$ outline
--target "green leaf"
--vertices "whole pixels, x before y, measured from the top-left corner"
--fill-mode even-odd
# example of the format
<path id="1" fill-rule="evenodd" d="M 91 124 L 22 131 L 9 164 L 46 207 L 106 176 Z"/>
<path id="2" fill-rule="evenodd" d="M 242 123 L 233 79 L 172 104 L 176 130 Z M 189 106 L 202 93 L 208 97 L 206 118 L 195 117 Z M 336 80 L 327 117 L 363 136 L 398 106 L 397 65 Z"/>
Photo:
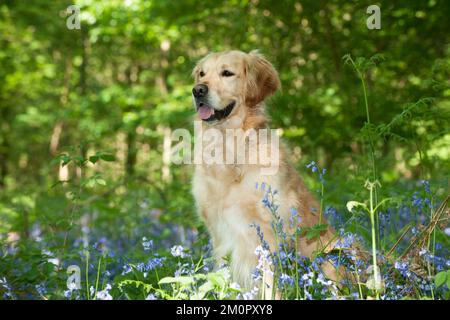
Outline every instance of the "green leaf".
<path id="1" fill-rule="evenodd" d="M 198 293 L 193 295 L 191 298 L 191 299 L 196 300 L 200 300 L 204 299 L 204 298 L 208 292 L 214 289 L 214 287 L 212 283 L 210 282 L 205 282 L 203 285 L 202 284 L 198 290 Z"/>
<path id="2" fill-rule="evenodd" d="M 328 228 L 328 224 L 316 224 L 318 225 L 314 225 L 313 228 L 313 229 L 319 231 L 317 232 L 322 232 L 327 230 Z"/>
<path id="3" fill-rule="evenodd" d="M 193 277 L 179 276 L 181 277 L 166 277 L 160 280 L 159 283 L 160 284 L 178 283 L 182 285 L 187 285 L 193 283 L 194 281 Z"/>
<path id="4" fill-rule="evenodd" d="M 103 154 L 100 154 L 100 158 L 105 161 L 110 162 L 114 161 L 116 160 L 115 156 L 111 154 L 106 154 L 107 153 Z"/>
<path id="5" fill-rule="evenodd" d="M 82 167 L 86 161 L 88 159 L 83 158 L 85 157 L 79 156 L 74 156 L 73 159 L 76 163 L 77 166 Z"/>
<path id="6" fill-rule="evenodd" d="M 368 211 L 367 206 L 363 203 L 355 201 L 348 201 L 346 205 L 347 209 L 349 212 L 353 212 L 355 208 L 360 207 Z"/>
<path id="7" fill-rule="evenodd" d="M 96 181 L 97 184 L 104 186 L 106 186 L 106 182 L 105 180 L 101 178 L 97 178 Z"/>
<path id="8" fill-rule="evenodd" d="M 226 284 L 226 280 L 221 274 L 215 273 L 209 273 L 208 276 L 209 281 L 216 286 L 217 286 L 222 289 L 223 288 L 224 288 Z"/>
<path id="9" fill-rule="evenodd" d="M 450 288 L 450 270 L 447 271 L 446 281 L 446 285 L 449 290 Z"/>
<path id="10" fill-rule="evenodd" d="M 435 283 L 436 287 L 440 287 L 441 286 L 446 282 L 447 274 L 447 273 L 443 271 L 438 273 L 437 273 L 434 280 L 435 280 Z"/>
<path id="11" fill-rule="evenodd" d="M 86 182 L 85 184 L 87 186 L 85 187 L 92 188 L 95 186 L 96 180 L 91 178 L 89 178 Z"/>
<path id="12" fill-rule="evenodd" d="M 306 233 L 306 236 L 307 240 L 311 240 L 318 237 L 320 235 L 316 232 L 314 231 L 310 231 Z"/>
<path id="13" fill-rule="evenodd" d="M 89 159 L 90 162 L 94 164 L 101 158 L 97 155 L 93 155 L 95 156 L 90 156 Z"/>
<path id="14" fill-rule="evenodd" d="M 61 162 L 62 160 L 62 165 L 63 167 L 69 163 L 70 163 L 71 159 L 72 160 L 70 156 L 66 155 L 62 155 L 60 158 Z"/>
<path id="15" fill-rule="evenodd" d="M 327 230 L 328 228 L 328 224 L 318 224 L 311 227 L 307 227 L 303 228 L 303 235 L 306 235 L 307 240 L 309 240 L 320 237 L 321 233 Z"/>

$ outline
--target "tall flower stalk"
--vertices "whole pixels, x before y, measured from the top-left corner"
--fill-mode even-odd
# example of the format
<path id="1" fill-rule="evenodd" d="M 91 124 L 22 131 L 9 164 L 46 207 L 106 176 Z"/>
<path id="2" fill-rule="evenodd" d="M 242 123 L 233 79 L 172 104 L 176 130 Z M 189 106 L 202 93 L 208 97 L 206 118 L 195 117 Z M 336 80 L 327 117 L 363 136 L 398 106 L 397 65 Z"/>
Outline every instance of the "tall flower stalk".
<path id="1" fill-rule="evenodd" d="M 351 201 L 347 203 L 347 209 L 353 213 L 355 208 L 359 207 L 365 210 L 369 214 L 371 226 L 372 257 L 372 265 L 373 281 L 371 284 L 368 280 L 368 287 L 370 285 L 375 292 L 376 298 L 379 299 L 380 292 L 382 288 L 382 283 L 377 261 L 377 226 L 375 221 L 379 207 L 389 200 L 389 198 L 385 199 L 378 204 L 375 203 L 374 192 L 377 187 L 382 187 L 378 180 L 371 182 L 367 179 L 365 186 L 369 191 L 369 207 L 364 203 L 359 202 L 355 201 Z"/>
<path id="2" fill-rule="evenodd" d="M 373 273 L 375 285 L 376 297 L 378 300 L 379 296 L 379 292 L 377 282 L 382 276 L 378 275 L 377 252 L 376 229 L 375 219 L 374 198 L 374 191 L 377 185 L 380 186 L 378 181 L 372 182 L 366 181 L 365 187 L 369 189 L 370 195 L 369 208 L 369 212 L 371 224 L 372 244 L 372 255 Z"/>
<path id="3" fill-rule="evenodd" d="M 365 78 L 364 74 L 367 69 L 372 66 L 380 59 L 381 55 L 374 55 L 371 59 L 367 60 L 363 58 L 357 58 L 356 63 L 351 56 L 352 55 L 347 54 L 343 58 L 347 64 L 351 65 L 357 74 L 361 82 L 362 87 L 363 91 L 364 101 L 366 116 L 366 123 L 369 129 L 368 132 L 368 138 L 370 147 L 370 151 L 372 172 L 372 177 L 373 181 L 377 180 L 377 172 L 376 168 L 374 142 L 372 134 L 369 107 Z"/>
<path id="4" fill-rule="evenodd" d="M 366 59 L 362 57 L 358 57 L 355 62 L 350 54 L 346 54 L 343 58 L 346 64 L 350 64 L 352 66 L 361 82 L 362 87 L 363 91 L 364 101 L 366 116 L 366 122 L 365 124 L 368 128 L 367 132 L 367 136 L 370 148 L 371 167 L 372 175 L 372 181 L 378 181 L 375 157 L 375 150 L 374 141 L 372 133 L 372 125 L 370 117 L 367 89 L 365 78 L 365 72 L 370 68 L 376 65 L 375 64 L 385 59 L 383 56 L 379 54 L 373 55 L 370 59 Z M 375 206 L 378 202 L 378 199 L 376 187 L 373 191 L 374 196 Z M 378 231 L 379 229 L 379 224 L 378 217 L 375 217 L 375 221 Z M 377 233 L 377 241 L 379 241 L 379 236 Z"/>

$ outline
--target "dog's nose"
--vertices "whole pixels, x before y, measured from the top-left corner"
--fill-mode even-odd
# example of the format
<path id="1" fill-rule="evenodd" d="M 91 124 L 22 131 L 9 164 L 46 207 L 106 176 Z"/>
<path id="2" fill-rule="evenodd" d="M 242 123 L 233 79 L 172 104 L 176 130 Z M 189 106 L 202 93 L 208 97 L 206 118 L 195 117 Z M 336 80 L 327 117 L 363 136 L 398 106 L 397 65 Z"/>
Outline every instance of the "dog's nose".
<path id="1" fill-rule="evenodd" d="M 204 84 L 197 84 L 192 90 L 193 94 L 195 98 L 200 98 L 206 96 L 206 95 L 208 92 L 208 87 Z"/>

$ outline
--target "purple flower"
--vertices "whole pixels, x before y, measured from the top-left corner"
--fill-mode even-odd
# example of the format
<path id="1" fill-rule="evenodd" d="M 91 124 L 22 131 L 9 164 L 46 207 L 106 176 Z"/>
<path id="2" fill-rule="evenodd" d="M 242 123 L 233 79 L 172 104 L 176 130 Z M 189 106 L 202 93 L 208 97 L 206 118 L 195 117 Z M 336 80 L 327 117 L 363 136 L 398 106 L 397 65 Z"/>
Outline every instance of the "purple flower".
<path id="1" fill-rule="evenodd" d="M 282 273 L 279 278 L 279 282 L 281 286 L 290 286 L 294 284 L 294 280 L 288 275 L 284 273 Z"/>
<path id="2" fill-rule="evenodd" d="M 408 268 L 408 264 L 404 262 L 402 262 L 396 261 L 394 265 L 395 269 L 397 269 L 400 273 L 400 274 L 406 278 L 410 278 L 411 277 L 411 273 Z"/>
<path id="3" fill-rule="evenodd" d="M 124 275 L 132 271 L 132 269 L 130 265 L 128 264 L 124 265 L 123 268 L 122 275 Z"/>
<path id="4" fill-rule="evenodd" d="M 296 225 L 299 229 L 300 226 L 299 226 L 302 220 L 299 214 L 298 213 L 297 209 L 293 208 L 291 208 L 290 211 L 291 215 L 289 219 L 289 221 L 291 228 L 295 227 Z"/>
<path id="5" fill-rule="evenodd" d="M 147 272 L 155 269 L 162 266 L 164 261 L 167 259 L 164 257 L 156 257 L 154 258 L 150 258 L 147 263 L 139 263 L 136 265 L 136 269 L 141 272 Z"/>
<path id="6" fill-rule="evenodd" d="M 154 294 L 150 294 L 144 299 L 147 300 L 158 300 L 156 296 Z"/>
<path id="7" fill-rule="evenodd" d="M 254 287 L 251 291 L 241 294 L 243 295 L 238 295 L 238 297 L 243 299 L 246 300 L 253 300 L 256 296 L 258 293 L 259 289 L 256 287 Z"/>
<path id="8" fill-rule="evenodd" d="M 113 300 L 112 296 L 109 293 L 109 292 L 111 289 L 111 285 L 109 284 L 107 284 L 104 290 L 99 291 L 96 295 L 96 299 L 101 300 Z"/>
<path id="9" fill-rule="evenodd" d="M 356 238 L 354 234 L 348 233 L 343 237 L 344 238 L 338 240 L 335 247 L 338 249 L 341 249 L 350 248 L 353 243 L 354 243 L 355 239 Z"/>
<path id="10" fill-rule="evenodd" d="M 177 257 L 179 257 L 184 258 L 186 255 L 182 246 L 178 245 L 171 247 L 171 252 L 172 256 Z"/>
<path id="11" fill-rule="evenodd" d="M 425 189 L 426 193 L 431 193 L 430 186 L 430 185 L 429 181 L 425 180 L 422 180 L 421 182 Z"/>
<path id="12" fill-rule="evenodd" d="M 312 171 L 312 172 L 316 172 L 318 170 L 316 164 L 316 162 L 314 161 L 312 161 L 305 167 L 309 169 L 310 167 Z"/>
<path id="13" fill-rule="evenodd" d="M 152 249 L 153 247 L 153 240 L 149 240 L 145 237 L 143 237 L 142 240 L 142 245 L 145 251 L 148 251 Z"/>
<path id="14" fill-rule="evenodd" d="M 417 192 L 415 192 L 412 197 L 412 206 L 416 208 L 421 209 L 423 207 L 422 202 L 422 198 L 420 196 L 419 197 Z"/>

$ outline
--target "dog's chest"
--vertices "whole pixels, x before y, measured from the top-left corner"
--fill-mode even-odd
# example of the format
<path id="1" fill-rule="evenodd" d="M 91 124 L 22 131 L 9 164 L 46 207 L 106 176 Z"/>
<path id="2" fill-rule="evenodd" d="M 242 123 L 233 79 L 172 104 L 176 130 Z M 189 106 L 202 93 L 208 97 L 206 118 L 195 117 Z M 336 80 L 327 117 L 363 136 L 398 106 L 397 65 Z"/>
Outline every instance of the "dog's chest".
<path id="1" fill-rule="evenodd" d="M 212 168 L 204 168 L 196 171 L 193 183 L 193 192 L 197 202 L 200 215 L 206 224 L 215 244 L 215 251 L 220 255 L 225 255 L 230 252 L 241 243 L 248 243 L 247 239 L 254 230 L 251 227 L 252 222 L 255 218 L 255 206 L 259 202 L 257 193 L 254 182 L 250 183 L 253 179 L 249 179 L 248 172 L 244 175 L 242 170 L 229 166 L 229 168 L 216 168 L 208 170 Z"/>
<path id="2" fill-rule="evenodd" d="M 254 196 L 254 184 L 248 183 L 248 174 L 244 175 L 242 169 L 237 166 L 221 166 L 212 166 L 197 168 L 194 175 L 193 186 L 193 193 L 199 207 L 201 216 L 206 220 L 207 224 L 211 223 L 222 215 L 224 210 L 229 208 L 249 201 L 249 198 Z"/>

